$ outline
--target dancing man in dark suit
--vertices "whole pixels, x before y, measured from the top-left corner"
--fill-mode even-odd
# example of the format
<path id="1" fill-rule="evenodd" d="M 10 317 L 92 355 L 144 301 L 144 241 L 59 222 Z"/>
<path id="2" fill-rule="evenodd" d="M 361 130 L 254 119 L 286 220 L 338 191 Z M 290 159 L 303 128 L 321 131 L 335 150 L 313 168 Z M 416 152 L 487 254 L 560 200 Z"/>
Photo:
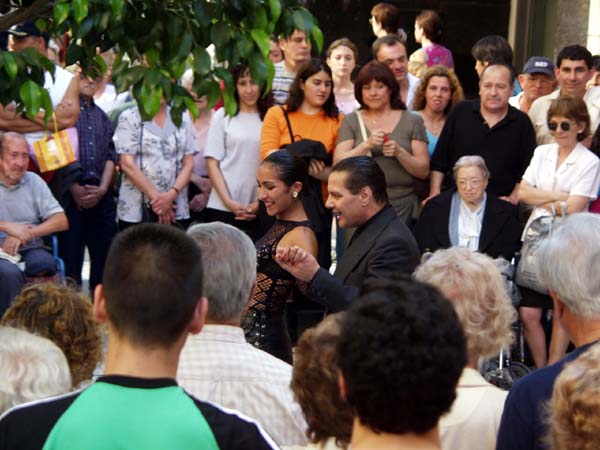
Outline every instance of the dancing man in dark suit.
<path id="1" fill-rule="evenodd" d="M 312 255 L 298 247 L 280 247 L 277 251 L 277 262 L 299 280 L 307 283 L 306 294 L 332 311 L 344 310 L 358 295 L 362 285 L 366 280 L 386 278 L 395 273 L 412 273 L 419 262 L 419 249 L 408 227 L 398 220 L 387 199 L 385 176 L 375 161 L 368 156 L 358 156 L 342 160 L 332 168 L 328 181 L 329 195 L 326 206 L 332 210 L 341 228 L 357 228 L 333 276 L 320 266 Z"/>

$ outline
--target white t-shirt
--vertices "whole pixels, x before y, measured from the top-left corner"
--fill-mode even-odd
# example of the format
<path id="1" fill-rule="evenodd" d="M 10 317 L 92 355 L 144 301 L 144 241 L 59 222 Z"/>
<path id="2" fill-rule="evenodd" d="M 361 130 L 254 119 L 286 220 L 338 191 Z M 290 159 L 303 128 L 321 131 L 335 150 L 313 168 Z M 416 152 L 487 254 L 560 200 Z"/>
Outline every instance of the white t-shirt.
<path id="1" fill-rule="evenodd" d="M 592 200 L 596 199 L 600 183 L 600 159 L 579 142 L 561 165 L 557 169 L 558 149 L 558 144 L 549 144 L 538 146 L 535 150 L 529 166 L 523 176 L 523 180 L 538 189 L 546 191 L 559 191 L 574 195 L 588 197 Z M 526 225 L 525 230 L 534 219 L 552 213 L 540 207 L 535 207 Z"/>
<path id="2" fill-rule="evenodd" d="M 257 199 L 256 177 L 260 161 L 260 139 L 262 124 L 258 112 L 254 113 L 239 112 L 236 116 L 230 117 L 226 115 L 223 107 L 214 114 L 209 131 L 203 157 L 210 157 L 220 161 L 220 169 L 226 182 L 229 193 L 232 199 L 245 205 L 252 203 Z M 230 212 L 223 202 L 215 189 L 213 189 L 208 200 L 207 207 Z"/>
<path id="3" fill-rule="evenodd" d="M 511 97 L 510 97 L 508 101 L 509 105 L 510 105 L 519 110 L 521 110 L 520 103 L 521 97 L 523 96 L 524 92 L 521 92 L 516 95 Z"/>
<path id="4" fill-rule="evenodd" d="M 44 84 L 44 88 L 48 91 L 54 110 L 62 100 L 74 75 L 70 72 L 58 66 L 55 66 L 54 80 L 51 74 L 47 71 L 44 72 L 45 81 Z M 46 133 L 53 133 L 42 130 L 32 132 L 24 133 L 24 136 L 31 146 L 34 142 L 43 138 Z"/>
<path id="5" fill-rule="evenodd" d="M 420 85 L 421 81 L 419 78 L 407 72 L 408 84 L 408 89 L 407 94 L 406 105 L 408 110 L 412 110 L 412 105 L 415 94 L 418 86 Z"/>

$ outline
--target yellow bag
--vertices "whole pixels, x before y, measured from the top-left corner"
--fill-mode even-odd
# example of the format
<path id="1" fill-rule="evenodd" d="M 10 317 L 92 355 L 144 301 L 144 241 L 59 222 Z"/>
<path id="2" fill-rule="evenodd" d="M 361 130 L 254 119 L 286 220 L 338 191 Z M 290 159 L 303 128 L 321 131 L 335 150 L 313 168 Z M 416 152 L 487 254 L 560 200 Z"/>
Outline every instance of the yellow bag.
<path id="1" fill-rule="evenodd" d="M 52 171 L 69 165 L 77 160 L 78 141 L 76 128 L 65 129 L 58 131 L 55 115 L 53 116 L 55 127 L 55 133 L 44 137 L 43 139 L 33 142 L 34 159 L 41 173 Z"/>

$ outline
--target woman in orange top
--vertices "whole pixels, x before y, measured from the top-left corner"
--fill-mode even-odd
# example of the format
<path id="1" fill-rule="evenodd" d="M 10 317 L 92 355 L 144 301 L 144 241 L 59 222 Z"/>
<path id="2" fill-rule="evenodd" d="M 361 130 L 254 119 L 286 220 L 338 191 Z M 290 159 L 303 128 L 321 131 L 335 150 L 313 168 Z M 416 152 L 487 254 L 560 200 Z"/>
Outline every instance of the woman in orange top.
<path id="1" fill-rule="evenodd" d="M 295 140 L 308 139 L 319 141 L 324 144 L 326 150 L 330 155 L 335 147 L 338 131 L 342 117 L 339 113 L 335 101 L 331 69 L 326 63 L 318 59 L 312 59 L 301 66 L 290 88 L 290 95 L 284 107 L 276 106 L 269 109 L 264 119 L 261 135 L 261 159 L 292 142 L 285 116 L 284 109 L 287 113 Z M 322 266 L 328 267 L 330 263 L 330 242 L 331 215 L 324 207 L 324 202 L 321 198 L 321 213 L 318 218 L 309 213 L 309 217 L 316 229 L 319 246 L 319 260 Z M 324 200 L 327 194 L 326 183 L 331 167 L 323 161 L 312 158 L 309 162 L 309 175 L 314 179 L 321 181 Z"/>

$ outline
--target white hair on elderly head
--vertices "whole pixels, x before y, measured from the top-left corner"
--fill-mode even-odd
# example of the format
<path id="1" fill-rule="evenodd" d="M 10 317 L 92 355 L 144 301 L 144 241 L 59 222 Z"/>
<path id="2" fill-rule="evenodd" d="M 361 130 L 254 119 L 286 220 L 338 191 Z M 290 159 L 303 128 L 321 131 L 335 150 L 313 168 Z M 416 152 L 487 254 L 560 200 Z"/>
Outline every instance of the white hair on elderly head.
<path id="1" fill-rule="evenodd" d="M 240 230 L 230 225 L 219 222 L 194 225 L 187 232 L 197 243 L 201 247 L 204 275 L 204 294 L 208 299 L 209 304 L 207 318 L 210 322 L 223 323 L 240 322 L 243 311 L 249 299 L 256 276 L 256 269 L 257 261 L 256 250 L 250 238 Z"/>
<path id="2" fill-rule="evenodd" d="M 192 85 L 194 80 L 194 74 L 192 69 L 187 69 L 184 73 L 181 78 L 181 82 L 182 86 L 186 89 L 192 89 Z"/>
<path id="3" fill-rule="evenodd" d="M 0 325 L 0 414 L 11 407 L 24 403 L 67 393 L 71 390 L 71 377 L 69 368 L 66 358 L 60 348 L 49 340 L 32 334 L 26 331 Z"/>
<path id="4" fill-rule="evenodd" d="M 475 155 L 467 155 L 459 158 L 456 162 L 453 168 L 453 176 L 456 181 L 458 170 L 466 167 L 477 167 L 481 172 L 483 179 L 490 179 L 490 173 L 484 160 L 481 156 Z"/>
<path id="5" fill-rule="evenodd" d="M 502 347 L 508 347 L 513 341 L 514 337 L 511 326 L 516 319 L 516 312 L 507 294 L 503 279 L 496 265 L 489 256 L 460 247 L 453 247 L 448 249 L 438 250 L 426 261 L 419 266 L 415 272 L 415 278 L 419 281 L 429 283 L 436 287 L 453 303 L 467 338 L 467 348 L 470 357 L 491 357 L 497 354 Z"/>
<path id="6" fill-rule="evenodd" d="M 600 268 L 600 215 L 588 213 L 578 213 L 567 217 L 563 222 L 540 247 L 538 251 L 538 274 L 543 284 L 556 293 L 559 298 L 575 315 L 585 318 L 600 319 L 600 279 L 598 275 Z"/>

